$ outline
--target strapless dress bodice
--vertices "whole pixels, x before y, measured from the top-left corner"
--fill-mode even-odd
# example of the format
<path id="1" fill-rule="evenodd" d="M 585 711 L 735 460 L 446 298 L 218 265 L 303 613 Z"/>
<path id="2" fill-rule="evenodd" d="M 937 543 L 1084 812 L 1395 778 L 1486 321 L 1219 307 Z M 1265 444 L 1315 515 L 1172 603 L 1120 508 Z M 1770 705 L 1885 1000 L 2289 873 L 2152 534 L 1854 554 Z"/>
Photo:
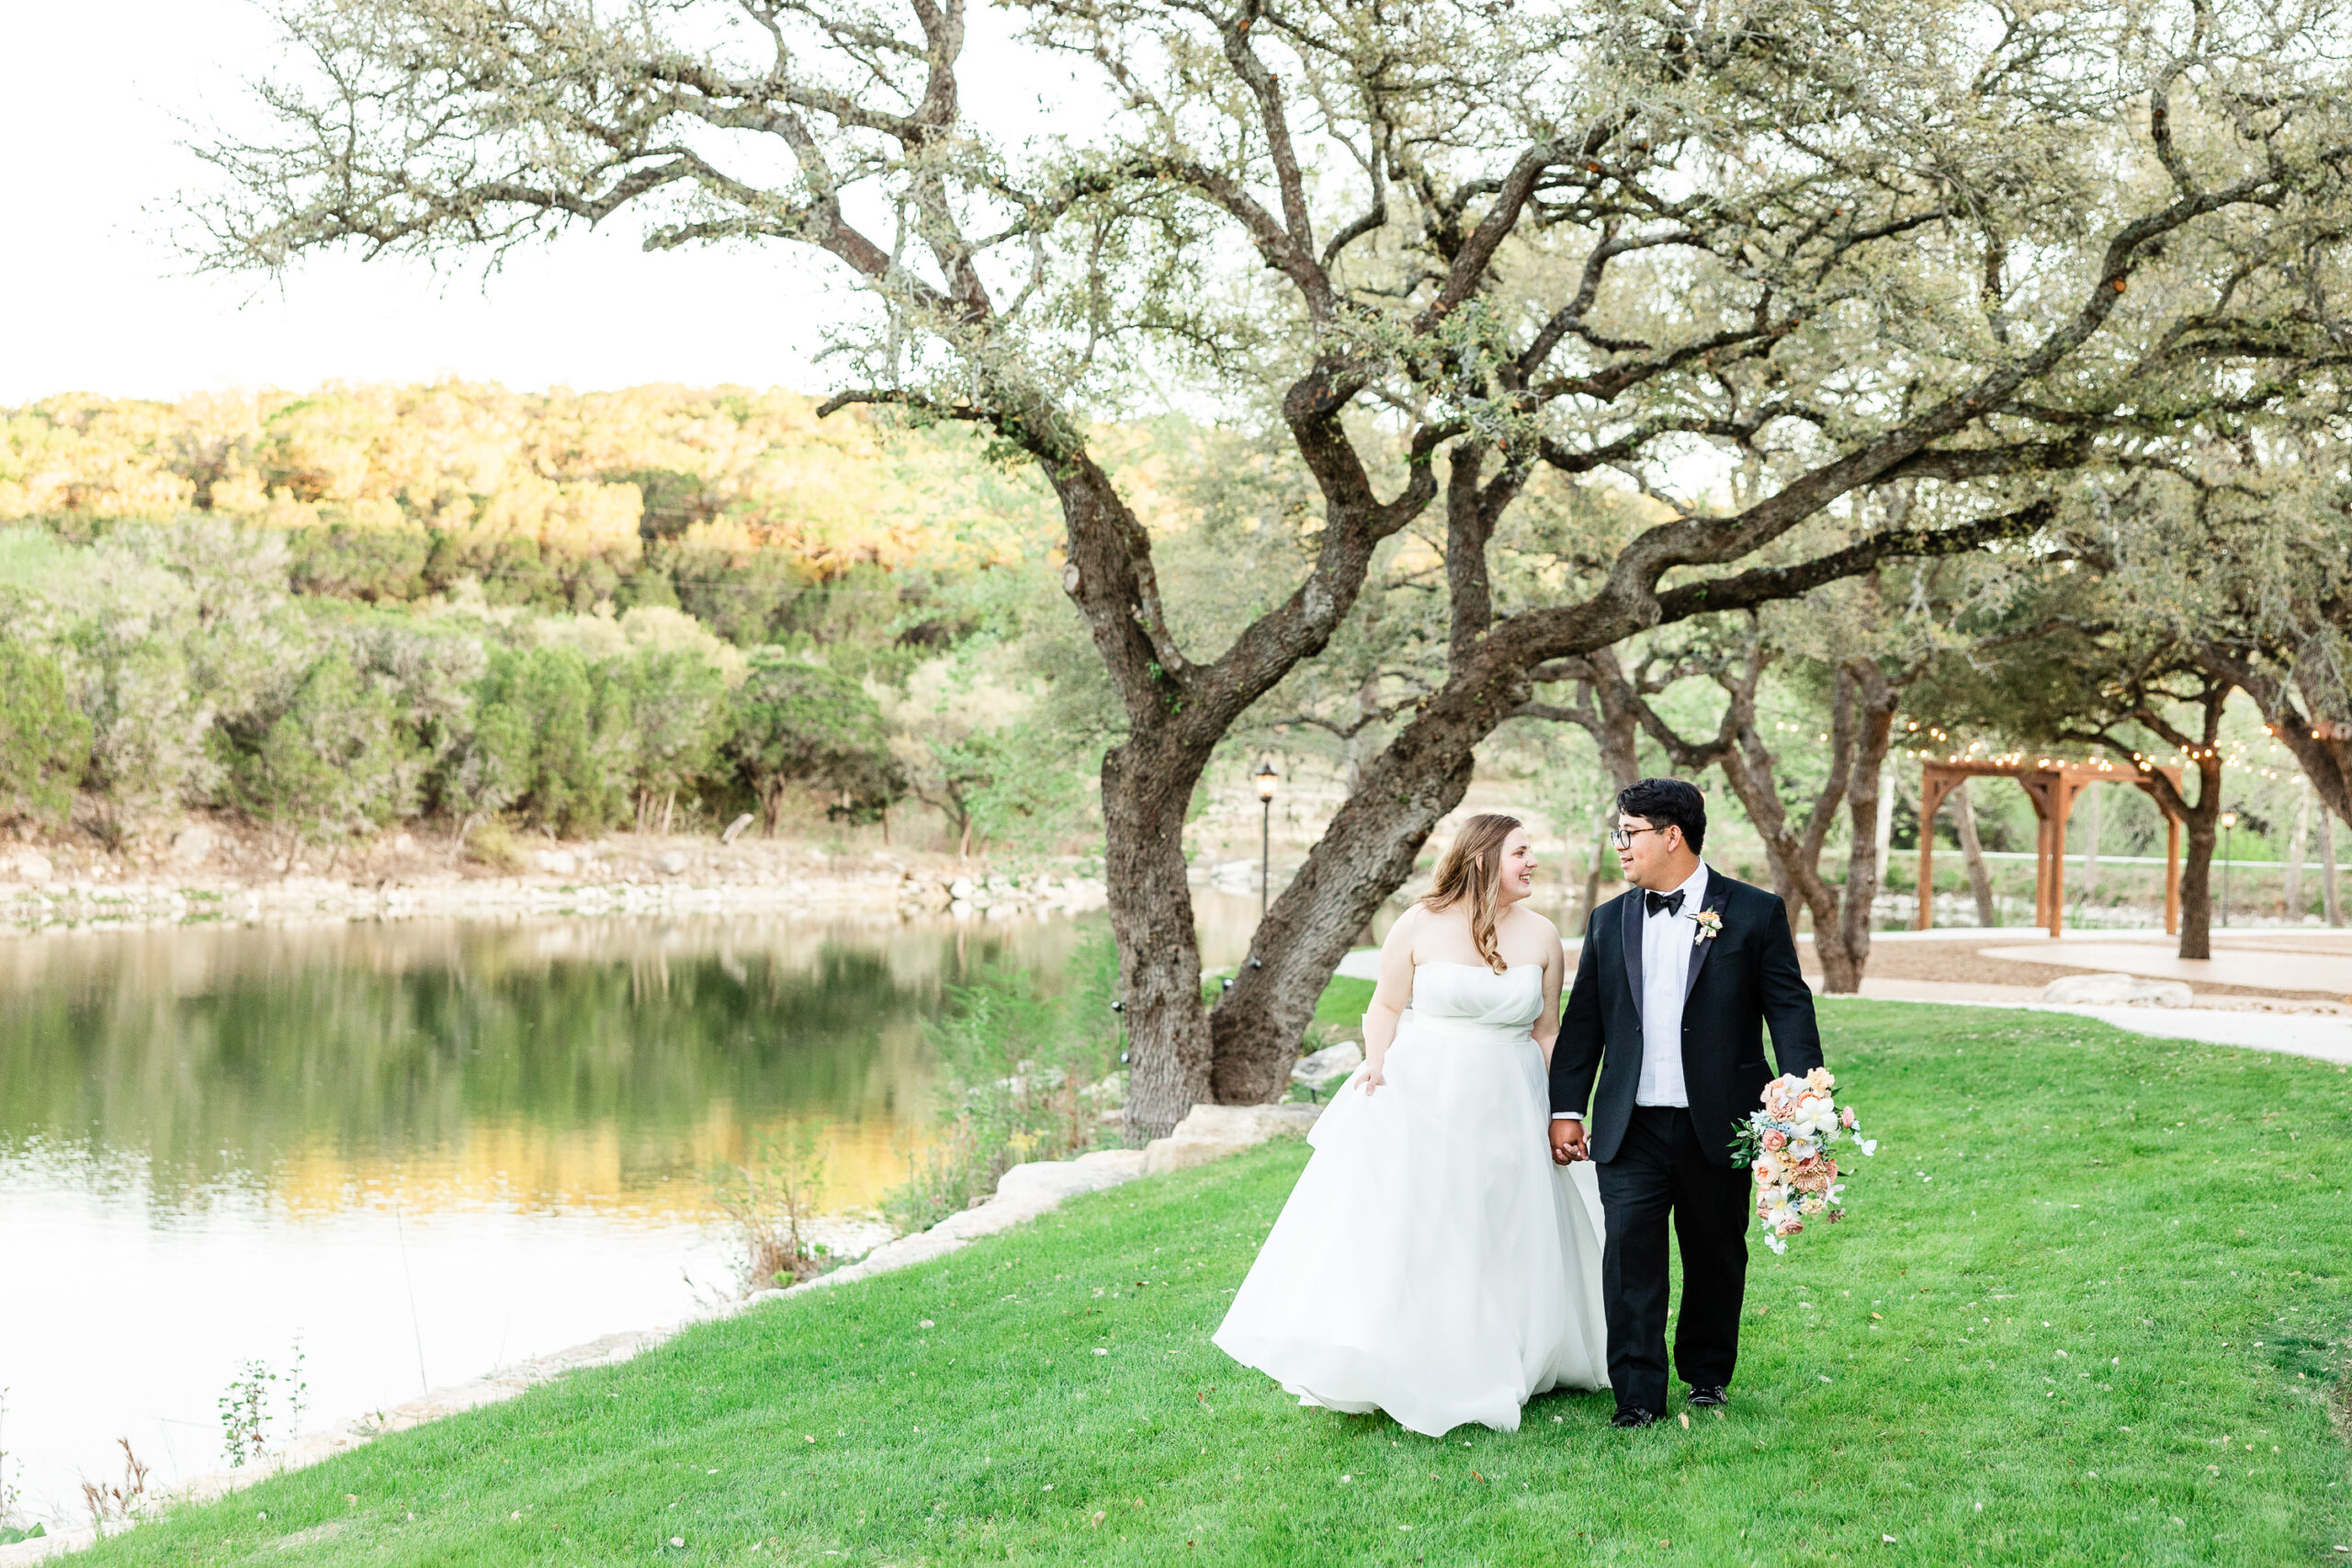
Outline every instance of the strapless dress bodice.
<path id="1" fill-rule="evenodd" d="M 1411 1023 L 1444 1032 L 1466 1032 L 1525 1037 L 1541 1011 L 1543 1000 L 1543 965 L 1535 964 L 1514 964 L 1500 974 L 1482 965 L 1432 960 L 1415 968 L 1413 996 L 1406 1017 Z"/>

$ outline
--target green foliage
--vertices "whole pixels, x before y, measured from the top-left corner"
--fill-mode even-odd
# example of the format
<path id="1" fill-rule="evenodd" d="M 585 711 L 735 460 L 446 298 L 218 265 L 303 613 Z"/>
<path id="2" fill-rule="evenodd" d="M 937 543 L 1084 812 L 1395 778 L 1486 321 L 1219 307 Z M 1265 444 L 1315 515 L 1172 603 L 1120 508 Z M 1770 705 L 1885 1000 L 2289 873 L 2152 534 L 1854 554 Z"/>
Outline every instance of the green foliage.
<path id="1" fill-rule="evenodd" d="M 568 833 L 594 832 L 619 816 L 624 793 L 609 757 L 627 737 L 628 702 L 626 691 L 610 679 L 594 679 L 585 659 L 570 648 L 543 648 L 495 654 L 480 689 L 472 759 L 476 766 L 471 793 L 492 811 L 511 805 L 535 825 Z"/>
<path id="2" fill-rule="evenodd" d="M 783 625 L 786 613 L 805 587 L 805 581 L 784 556 L 753 548 L 680 542 L 657 546 L 647 552 L 650 571 L 672 583 L 671 600 L 723 637 L 747 649 L 769 642 Z"/>
<path id="3" fill-rule="evenodd" d="M 381 826 L 414 808 L 415 746 L 387 693 L 364 687 L 349 661 L 340 650 L 328 653 L 306 671 L 286 708 L 248 749 L 234 752 L 230 768 L 234 796 L 251 815 L 281 829 L 288 838 L 329 845 Z"/>
<path id="4" fill-rule="evenodd" d="M 813 589 L 794 576 L 774 615 L 734 626 L 745 637 L 790 637 L 793 645 L 760 644 L 757 671 L 713 629 L 654 596 L 616 615 L 599 598 L 595 614 L 549 615 L 509 603 L 458 570 L 485 540 L 434 536 L 454 587 L 426 604 L 404 603 L 405 586 L 343 580 L 351 598 L 289 596 L 287 587 L 348 566 L 400 530 L 354 525 L 280 534 L 198 517 L 178 525 L 108 524 L 80 545 L 41 529 L 0 530 L 0 610 L 10 641 L 63 682 L 67 731 L 88 727 L 80 759 L 42 776 L 91 791 L 96 827 L 115 840 L 167 829 L 185 805 L 236 807 L 322 842 L 383 818 L 383 807 L 437 816 L 458 833 L 506 812 L 532 829 L 590 834 L 634 818 L 639 829 L 666 830 L 757 798 L 772 832 L 795 791 L 819 795 L 834 819 L 869 822 L 913 785 L 950 815 L 953 832 L 978 831 L 1001 850 L 1053 845 L 1084 818 L 1082 742 L 1032 697 L 1043 688 L 1005 604 L 1036 612 L 1029 572 L 998 573 L 987 592 L 939 593 L 930 572 L 900 580 L 868 563 Z M 273 739 L 305 675 L 334 654 L 362 711 L 340 739 L 320 735 L 314 701 Z M 30 678 L 13 683 L 17 725 L 58 690 Z M 936 749 L 958 775 L 945 793 L 932 786 Z M 978 673 L 965 670 L 957 637 L 978 638 Z M 713 604 L 758 581 L 712 580 Z M 369 775 L 333 781 L 345 750 Z M 404 744 L 383 744 L 385 702 Z M 954 665 L 960 671 L 951 691 L 929 672 Z M 58 815 L 64 804 L 50 786 L 40 814 Z"/>
<path id="5" fill-rule="evenodd" d="M 492 818 L 474 823 L 465 834 L 464 848 L 474 859 L 494 869 L 510 874 L 524 871 L 527 863 L 521 845 L 513 831 L 503 821 Z"/>
<path id="6" fill-rule="evenodd" d="M 282 1372 L 258 1358 L 248 1359 L 216 1404 L 223 1436 L 223 1448 L 233 1469 L 266 1457 L 275 1434 L 281 1441 L 299 1432 L 300 1416 L 307 1405 L 309 1391 L 303 1373 L 306 1358 L 298 1339 L 288 1367 Z"/>
<path id="7" fill-rule="evenodd" d="M 743 1249 L 739 1281 L 743 1294 L 794 1284 L 824 1271 L 830 1263 L 829 1248 L 809 1234 L 827 1184 L 827 1167 L 820 1148 L 822 1125 L 803 1121 L 779 1135 L 763 1136 L 756 1159 L 750 1165 L 721 1163 L 707 1175 L 712 1203 L 733 1225 Z"/>
<path id="8" fill-rule="evenodd" d="M 903 772 L 890 752 L 887 729 L 877 706 L 859 684 L 823 666 L 811 664 L 778 649 L 757 650 L 739 695 L 727 751 L 761 801 L 765 831 L 774 832 L 786 784 L 809 784 L 836 796 L 829 813 L 854 819 L 874 816 L 905 791 Z"/>
<path id="9" fill-rule="evenodd" d="M 2340 1189 L 2352 1138 L 2343 1071 L 2328 1064 L 2128 1034 L 2086 1020 L 1910 1004 L 1826 1003 L 1833 1065 L 1883 1145 L 1849 1188 L 1854 1218 L 1775 1259 L 1755 1249 L 1730 1407 L 1633 1434 L 1608 1431 L 1606 1393 L 1541 1396 L 1513 1434 L 1471 1427 L 1433 1441 L 1385 1420 L 1309 1409 L 1207 1343 L 1306 1156 L 1292 1140 L 1211 1167 L 1079 1198 L 1034 1224 L 920 1267 L 697 1326 L 625 1365 L 592 1371 L 164 1517 L 94 1547 L 92 1567 L 260 1557 L 291 1536 L 311 1563 L 639 1560 L 681 1539 L 683 1558 L 742 1560 L 1099 1563 L 1643 1563 L 1684 1568 L 1754 1563 L 2086 1564 L 2312 1563 L 2352 1539 L 2352 1486 L 2329 1402 L 2343 1398 L 2352 1259 Z"/>
<path id="10" fill-rule="evenodd" d="M 16 641 L 0 637 L 0 819 L 62 820 L 70 807 L 74 790 L 88 761 L 91 738 L 90 722 L 74 707 L 62 670 L 54 658 Z"/>
<path id="11" fill-rule="evenodd" d="M 729 694 L 722 672 L 699 651 L 692 649 L 650 649 L 618 662 L 611 675 L 627 705 L 628 772 L 637 797 L 637 824 L 641 829 L 650 826 L 657 812 L 666 820 L 675 796 L 711 769 L 729 725 Z"/>
<path id="12" fill-rule="evenodd" d="M 86 622 L 73 653 L 77 704 L 92 725 L 92 763 L 89 776 L 103 809 L 102 826 L 117 841 L 172 818 L 187 798 L 208 788 L 214 772 L 207 744 L 213 713 L 195 694 L 186 656 L 178 647 L 157 638 L 130 639 Z"/>
<path id="13" fill-rule="evenodd" d="M 425 570 L 435 537 L 421 530 L 340 525 L 300 531 L 292 537 L 290 586 L 300 593 L 373 603 L 414 601 L 431 592 Z"/>
<path id="14" fill-rule="evenodd" d="M 992 1191 L 1002 1171 L 1023 1161 L 1062 1159 L 1096 1146 L 1103 1129 L 1102 1115 L 1117 1106 L 1122 1030 L 1111 1005 L 1117 993 L 1118 953 L 1106 931 L 1086 932 L 1058 987 L 1046 991 L 1029 969 L 1000 964 L 983 964 L 969 982 L 951 988 L 948 1012 L 925 1030 L 941 1059 L 946 1100 L 937 1143 L 910 1160 L 909 1179 L 884 1199 L 884 1213 L 905 1230 L 925 1227 Z"/>
<path id="15" fill-rule="evenodd" d="M 1080 818 L 1086 800 L 1053 739 L 1035 724 L 1016 724 L 994 730 L 977 731 L 955 747 L 957 761 L 969 771 L 972 783 L 968 795 L 972 822 L 983 838 L 1000 845 L 1051 844 L 1068 833 Z"/>

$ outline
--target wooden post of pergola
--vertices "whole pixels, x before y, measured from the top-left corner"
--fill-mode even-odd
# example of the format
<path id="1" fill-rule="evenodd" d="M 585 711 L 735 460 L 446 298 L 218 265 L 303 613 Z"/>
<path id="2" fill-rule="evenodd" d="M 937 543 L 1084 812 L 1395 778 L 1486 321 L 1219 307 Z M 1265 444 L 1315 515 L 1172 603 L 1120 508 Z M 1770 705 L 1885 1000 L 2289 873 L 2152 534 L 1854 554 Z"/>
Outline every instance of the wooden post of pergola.
<path id="1" fill-rule="evenodd" d="M 2066 825 L 2081 791 L 2098 784 L 2127 783 L 2148 792 L 2166 817 L 2168 829 L 2165 906 L 2165 931 L 2177 935 L 2179 922 L 2181 822 L 2151 781 L 2160 772 L 2178 788 L 2178 769 L 2125 769 L 2110 765 L 2052 761 L 1923 761 L 1920 818 L 1917 930 L 1929 930 L 1932 922 L 1933 820 L 1944 799 L 1958 784 L 1973 777 L 2015 777 L 2027 793 L 2037 816 L 2035 921 L 2055 938 L 2063 932 Z"/>

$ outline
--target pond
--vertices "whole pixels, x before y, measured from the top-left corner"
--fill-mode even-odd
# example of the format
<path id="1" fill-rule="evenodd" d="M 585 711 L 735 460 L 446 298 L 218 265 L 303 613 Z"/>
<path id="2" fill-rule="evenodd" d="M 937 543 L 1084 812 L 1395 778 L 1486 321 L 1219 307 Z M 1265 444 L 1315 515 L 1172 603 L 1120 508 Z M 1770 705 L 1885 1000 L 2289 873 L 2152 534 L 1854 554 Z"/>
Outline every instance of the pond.
<path id="1" fill-rule="evenodd" d="M 608 1333 L 673 1322 L 734 1286 L 732 1247 L 707 1212 L 707 1171 L 753 1154 L 763 1134 L 821 1122 L 834 1208 L 873 1202 L 925 1134 L 934 1070 L 924 1031 L 958 976 L 990 961 L 1056 974 L 1081 935 L 1069 922 L 859 926 L 731 917 L 694 919 L 428 922 L 40 934 L 0 941 L 0 1440 L 20 1512 L 56 1522 L 81 1515 L 79 1482 L 117 1476 L 125 1438 L 162 1485 L 223 1467 L 220 1399 L 251 1361 L 307 1382 L 305 1429 L 322 1428 Z M 1209 960 L 1231 962 L 1234 920 L 1204 909 Z"/>

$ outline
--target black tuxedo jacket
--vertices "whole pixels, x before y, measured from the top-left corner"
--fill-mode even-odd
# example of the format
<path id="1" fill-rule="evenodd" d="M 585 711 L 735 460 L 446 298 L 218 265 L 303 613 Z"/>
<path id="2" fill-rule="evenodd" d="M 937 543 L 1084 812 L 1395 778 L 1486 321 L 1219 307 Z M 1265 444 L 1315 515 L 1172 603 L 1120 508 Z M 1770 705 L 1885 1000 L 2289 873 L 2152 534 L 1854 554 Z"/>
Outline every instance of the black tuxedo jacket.
<path id="1" fill-rule="evenodd" d="M 1766 1064 L 1761 1036 L 1768 1023 L 1780 1072 L 1803 1074 L 1824 1064 L 1811 992 L 1802 976 L 1787 913 L 1780 897 L 1724 875 L 1710 866 L 1702 905 L 1721 916 L 1721 934 L 1695 945 L 1690 956 L 1682 1021 L 1682 1061 L 1690 1112 L 1707 1160 L 1729 1168 L 1734 1128 L 1758 1106 L 1764 1087 L 1777 1075 Z M 1590 917 L 1550 1067 L 1551 1110 L 1587 1113 L 1591 1157 L 1605 1163 L 1615 1156 L 1634 1109 L 1643 1059 L 1643 891 L 1636 888 L 1598 908 Z"/>

